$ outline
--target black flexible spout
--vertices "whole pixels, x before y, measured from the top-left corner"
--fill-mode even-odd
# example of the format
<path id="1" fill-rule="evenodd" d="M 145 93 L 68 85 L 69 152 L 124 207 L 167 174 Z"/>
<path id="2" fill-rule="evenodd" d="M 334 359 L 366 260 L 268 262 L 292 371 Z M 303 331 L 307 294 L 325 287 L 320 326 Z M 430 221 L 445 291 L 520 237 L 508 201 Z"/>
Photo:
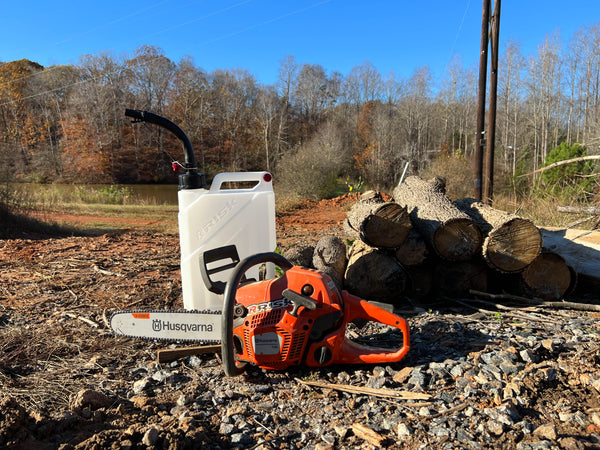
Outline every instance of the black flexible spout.
<path id="1" fill-rule="evenodd" d="M 184 167 L 185 173 L 179 176 L 179 189 L 189 189 L 206 188 L 206 183 L 204 174 L 198 173 L 195 155 L 190 140 L 180 127 L 167 119 L 147 111 L 143 111 L 130 109 L 125 109 L 125 115 L 133 118 L 139 121 L 151 123 L 162 127 L 173 133 L 182 143 L 184 148 Z"/>

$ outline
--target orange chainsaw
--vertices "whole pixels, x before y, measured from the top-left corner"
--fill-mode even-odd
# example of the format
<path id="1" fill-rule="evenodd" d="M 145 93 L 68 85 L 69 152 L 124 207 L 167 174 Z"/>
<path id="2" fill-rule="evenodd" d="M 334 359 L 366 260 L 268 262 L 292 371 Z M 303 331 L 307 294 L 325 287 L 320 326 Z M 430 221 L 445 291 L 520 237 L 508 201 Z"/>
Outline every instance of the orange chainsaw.
<path id="1" fill-rule="evenodd" d="M 409 329 L 405 320 L 378 304 L 361 299 L 346 292 L 340 292 L 330 277 L 322 272 L 294 265 L 278 253 L 261 253 L 240 261 L 234 246 L 226 246 L 201 254 L 201 276 L 208 289 L 224 296 L 223 311 L 207 310 L 149 310 L 117 311 L 111 316 L 110 325 L 116 334 L 147 339 L 186 342 L 221 343 L 222 357 L 225 373 L 230 376 L 241 374 L 248 363 L 266 369 L 278 370 L 302 364 L 312 367 L 321 367 L 333 364 L 370 364 L 398 362 L 409 351 Z M 402 346 L 396 350 L 363 345 L 346 337 L 347 325 L 353 322 L 370 321 L 390 326 L 401 332 Z M 261 268 L 273 265 L 280 268 L 280 277 L 259 281 L 247 279 L 246 272 L 257 265 Z M 212 277 L 224 272 L 229 274 L 229 281 L 215 281 Z"/>
<path id="2" fill-rule="evenodd" d="M 405 356 L 409 349 L 409 329 L 404 319 L 381 307 L 345 292 L 340 293 L 332 279 L 322 272 L 293 265 L 278 253 L 263 253 L 249 257 L 238 263 L 225 287 L 222 317 L 221 341 L 222 357 L 225 372 L 229 377 L 242 373 L 248 363 L 267 369 L 278 370 L 291 366 L 304 364 L 310 367 L 321 367 L 333 364 L 369 364 L 397 362 Z M 393 350 L 359 344 L 346 337 L 347 324 L 358 319 L 381 323 L 399 329 L 402 334 L 402 347 Z M 246 282 L 244 275 L 250 267 L 272 263 L 283 271 L 281 277 L 257 282 Z"/>

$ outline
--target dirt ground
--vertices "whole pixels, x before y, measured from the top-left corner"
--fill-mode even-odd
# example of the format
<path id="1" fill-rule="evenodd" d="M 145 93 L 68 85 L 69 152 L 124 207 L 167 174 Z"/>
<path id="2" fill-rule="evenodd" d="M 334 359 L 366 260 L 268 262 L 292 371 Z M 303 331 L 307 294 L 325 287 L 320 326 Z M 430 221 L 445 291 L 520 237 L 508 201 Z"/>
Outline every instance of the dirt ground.
<path id="1" fill-rule="evenodd" d="M 172 396 L 183 389 L 157 390 L 153 398 L 131 396 L 131 388 L 141 371 L 155 365 L 156 349 L 165 348 L 165 343 L 148 342 L 114 337 L 107 326 L 107 318 L 113 310 L 141 308 L 182 308 L 178 236 L 147 231 L 151 221 L 83 216 L 46 213 L 46 217 L 63 223 L 109 222 L 125 224 L 127 230 L 90 237 L 79 236 L 60 238 L 24 235 L 0 241 L 0 378 L 0 447 L 19 448 L 138 448 L 131 443 L 149 438 L 142 425 L 155 422 L 171 434 L 161 436 L 164 448 L 186 448 L 185 442 L 201 442 L 205 447 L 226 448 L 232 443 L 219 440 L 214 423 L 197 419 L 195 427 L 188 428 L 181 422 L 171 427 L 165 405 L 176 408 L 180 399 Z M 299 208 L 277 216 L 278 245 L 283 249 L 298 245 L 313 245 L 325 234 L 339 234 L 348 208 L 357 198 L 347 194 L 336 199 L 302 203 Z M 576 385 L 569 394 L 557 390 L 547 391 L 537 399 L 542 408 L 551 407 L 554 396 L 560 396 L 593 412 L 600 411 L 597 395 Z M 202 377 L 214 378 L 220 369 L 218 357 L 211 355 L 200 358 L 207 368 Z M 198 397 L 206 380 L 196 373 L 185 373 L 189 386 L 197 386 Z M 598 358 L 597 349 L 577 356 L 594 370 Z M 101 389 L 129 398 L 128 402 L 115 403 L 113 399 L 97 397 Z M 281 402 L 293 400 L 293 394 L 279 392 Z M 600 433 L 599 423 L 587 425 L 590 433 Z M 433 329 L 422 336 L 434 336 Z M 289 448 L 283 441 L 277 448 Z M 222 396 L 229 395 L 226 384 Z M 247 382 L 242 389 L 251 389 Z"/>

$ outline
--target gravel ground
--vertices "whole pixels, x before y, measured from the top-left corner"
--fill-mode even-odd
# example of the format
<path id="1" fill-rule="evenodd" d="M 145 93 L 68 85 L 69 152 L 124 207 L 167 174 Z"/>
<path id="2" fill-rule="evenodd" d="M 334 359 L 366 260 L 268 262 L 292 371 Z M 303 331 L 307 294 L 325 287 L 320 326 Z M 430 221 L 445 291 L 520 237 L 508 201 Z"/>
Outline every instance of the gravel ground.
<path id="1" fill-rule="evenodd" d="M 297 367 L 279 373 L 253 368 L 237 378 L 225 378 L 218 353 L 209 353 L 158 365 L 155 353 L 167 345 L 112 336 L 103 319 L 113 310 L 136 307 L 167 308 L 180 307 L 178 236 L 132 232 L 91 237 L 0 241 L 0 448 L 29 449 L 113 449 L 254 448 L 262 449 L 397 448 L 514 448 L 522 449 L 570 448 L 600 448 L 600 313 L 504 304 L 502 309 L 479 300 L 446 301 L 415 308 L 408 304 L 397 312 L 410 322 L 412 348 L 400 363 L 374 366 L 339 366 L 320 369 Z M 371 322 L 362 328 L 350 327 L 348 338 L 393 346 L 401 339 L 394 331 Z"/>

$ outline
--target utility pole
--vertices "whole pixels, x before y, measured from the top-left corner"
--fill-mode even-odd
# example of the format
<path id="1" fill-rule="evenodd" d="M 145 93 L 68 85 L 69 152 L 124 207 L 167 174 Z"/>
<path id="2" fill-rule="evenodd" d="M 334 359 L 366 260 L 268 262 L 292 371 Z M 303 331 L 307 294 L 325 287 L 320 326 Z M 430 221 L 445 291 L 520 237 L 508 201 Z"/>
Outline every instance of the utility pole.
<path id="1" fill-rule="evenodd" d="M 488 117 L 488 129 L 486 145 L 486 175 L 484 189 L 483 202 L 488 205 L 492 205 L 493 195 L 494 157 L 495 147 L 496 109 L 498 66 L 499 36 L 501 0 L 495 0 L 493 15 L 491 19 L 491 57 L 490 80 L 489 108 Z"/>
<path id="2" fill-rule="evenodd" d="M 477 115 L 477 128 L 475 138 L 475 163 L 474 196 L 476 200 L 481 201 L 482 199 L 483 157 L 484 128 L 485 124 L 486 96 L 487 66 L 489 41 L 488 37 L 489 23 L 490 0 L 483 0 L 483 5 L 480 54 L 479 73 L 478 98 Z"/>

